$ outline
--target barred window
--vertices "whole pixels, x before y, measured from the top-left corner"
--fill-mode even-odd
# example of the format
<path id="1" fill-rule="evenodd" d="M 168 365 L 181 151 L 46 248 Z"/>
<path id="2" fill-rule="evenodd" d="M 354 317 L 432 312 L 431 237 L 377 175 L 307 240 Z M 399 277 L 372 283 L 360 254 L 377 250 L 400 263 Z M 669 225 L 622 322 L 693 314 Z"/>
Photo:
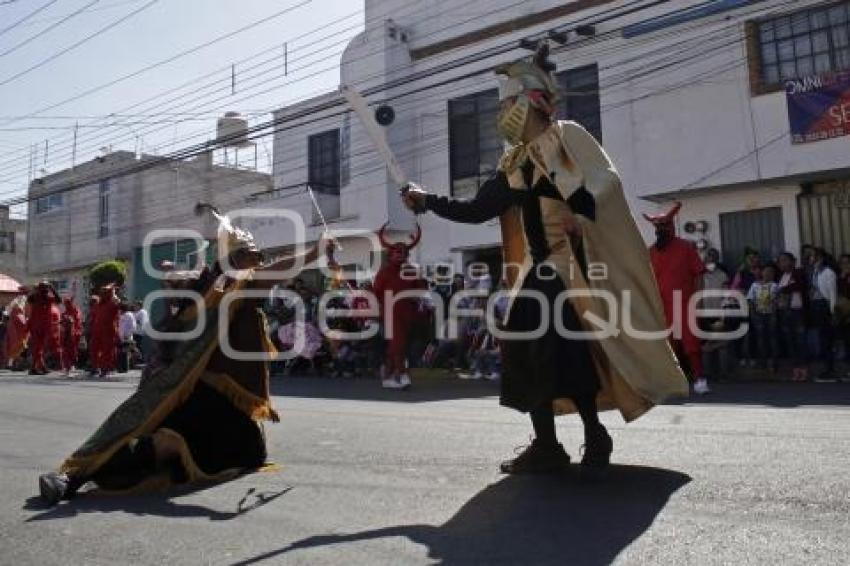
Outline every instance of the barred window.
<path id="1" fill-rule="evenodd" d="M 457 197 L 471 197 L 477 192 L 482 183 L 495 172 L 503 150 L 503 144 L 496 127 L 499 104 L 497 88 L 453 99 L 448 101 L 450 170 L 451 194 Z"/>
<path id="2" fill-rule="evenodd" d="M 759 53 L 761 68 L 761 81 L 766 89 L 777 88 L 786 80 L 850 69 L 850 1 L 805 10 L 757 22 Z"/>
<path id="3" fill-rule="evenodd" d="M 580 124 L 601 143 L 602 139 L 598 68 L 596 64 L 563 71 L 556 75 L 558 85 L 561 91 L 561 99 L 558 104 L 558 118 L 576 121 Z"/>
<path id="4" fill-rule="evenodd" d="M 335 129 L 309 136 L 308 141 L 308 182 L 314 191 L 328 194 L 339 195 L 340 184 L 340 129 Z"/>

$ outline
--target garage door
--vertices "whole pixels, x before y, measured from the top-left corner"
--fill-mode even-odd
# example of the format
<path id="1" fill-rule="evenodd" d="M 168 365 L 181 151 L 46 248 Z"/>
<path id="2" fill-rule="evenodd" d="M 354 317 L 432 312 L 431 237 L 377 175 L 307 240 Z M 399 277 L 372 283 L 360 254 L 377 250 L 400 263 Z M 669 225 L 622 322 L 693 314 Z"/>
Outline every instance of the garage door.
<path id="1" fill-rule="evenodd" d="M 757 249 L 764 260 L 775 260 L 779 254 L 784 251 L 785 241 L 781 207 L 765 208 L 720 214 L 721 241 L 723 257 L 723 262 L 731 269 L 737 269 L 743 260 L 746 247 Z"/>

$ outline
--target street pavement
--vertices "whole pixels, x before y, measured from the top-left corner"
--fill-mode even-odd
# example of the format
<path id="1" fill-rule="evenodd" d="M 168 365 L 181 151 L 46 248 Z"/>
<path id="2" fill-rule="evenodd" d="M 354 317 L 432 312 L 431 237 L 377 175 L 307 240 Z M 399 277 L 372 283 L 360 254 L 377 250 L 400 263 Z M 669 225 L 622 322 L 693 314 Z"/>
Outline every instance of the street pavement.
<path id="1" fill-rule="evenodd" d="M 273 381 L 274 401 L 283 421 L 267 427 L 270 457 L 282 466 L 278 471 L 255 474 L 207 489 L 134 497 L 86 496 L 48 510 L 37 501 L 37 475 L 56 467 L 138 383 L 133 373 L 107 382 L 5 373 L 0 373 L 0 558 L 2 565 L 151 564 L 561 564 L 836 564 L 850 564 L 850 384 L 720 384 L 713 395 L 658 407 L 628 426 L 613 412 L 603 415 L 615 441 L 614 465 L 605 480 L 587 484 L 573 472 L 559 477 L 503 477 L 497 463 L 529 440 L 530 426 L 524 416 L 498 406 L 496 384 L 431 377 L 407 392 L 381 391 L 374 381 L 290 377 Z M 559 420 L 559 436 L 577 461 L 582 440 L 576 417 Z"/>

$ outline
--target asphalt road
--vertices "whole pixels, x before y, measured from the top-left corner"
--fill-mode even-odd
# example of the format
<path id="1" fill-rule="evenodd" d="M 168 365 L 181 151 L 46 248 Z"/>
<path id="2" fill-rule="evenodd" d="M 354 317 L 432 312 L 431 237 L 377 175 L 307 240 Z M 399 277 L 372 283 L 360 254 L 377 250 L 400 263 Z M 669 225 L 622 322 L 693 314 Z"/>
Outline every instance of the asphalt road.
<path id="1" fill-rule="evenodd" d="M 383 392 L 371 381 L 292 378 L 275 382 L 275 401 L 283 422 L 267 427 L 271 457 L 283 466 L 280 471 L 256 474 L 205 490 L 130 498 L 84 497 L 47 511 L 35 499 L 37 475 L 58 465 L 135 386 L 133 378 L 115 382 L 75 381 L 3 373 L 0 378 L 0 563 L 5 564 L 450 564 L 850 564 L 850 384 L 774 384 L 720 385 L 712 397 L 660 407 L 628 426 L 615 414 L 604 415 L 615 442 L 614 466 L 605 482 L 582 484 L 574 474 L 553 478 L 508 478 L 498 475 L 498 462 L 527 440 L 530 428 L 523 416 L 498 406 L 493 383 L 432 380 L 407 393 Z M 558 431 L 568 451 L 577 459 L 581 437 L 575 418 L 561 420 Z"/>

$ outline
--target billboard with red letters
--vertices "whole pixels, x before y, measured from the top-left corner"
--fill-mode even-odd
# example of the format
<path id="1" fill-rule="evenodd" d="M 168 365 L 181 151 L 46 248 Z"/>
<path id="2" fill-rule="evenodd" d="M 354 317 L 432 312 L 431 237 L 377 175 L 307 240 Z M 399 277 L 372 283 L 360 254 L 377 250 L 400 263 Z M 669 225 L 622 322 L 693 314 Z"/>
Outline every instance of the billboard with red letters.
<path id="1" fill-rule="evenodd" d="M 797 144 L 813 142 L 843 136 L 850 134 L 850 71 L 828 75 L 812 76 L 786 82 L 786 92 L 792 143 Z"/>

